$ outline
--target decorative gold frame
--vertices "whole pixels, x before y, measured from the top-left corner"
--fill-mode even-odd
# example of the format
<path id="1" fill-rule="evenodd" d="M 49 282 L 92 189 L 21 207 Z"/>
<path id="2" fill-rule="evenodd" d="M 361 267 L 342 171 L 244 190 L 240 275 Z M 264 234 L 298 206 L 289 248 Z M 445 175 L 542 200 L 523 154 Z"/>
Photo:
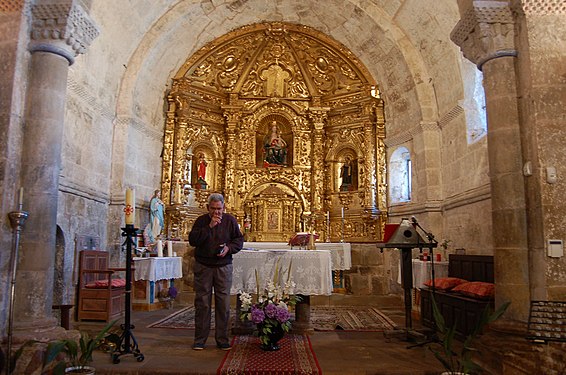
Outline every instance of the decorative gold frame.
<path id="1" fill-rule="evenodd" d="M 386 216 L 385 182 L 384 107 L 375 84 L 365 67 L 345 47 L 322 33 L 301 25 L 278 23 L 263 23 L 244 27 L 227 34 L 203 48 L 187 60 L 173 80 L 167 101 L 162 183 L 163 197 L 168 197 L 167 221 L 168 231 L 176 237 L 186 238 L 195 218 L 202 213 L 208 194 L 213 191 L 224 193 L 227 211 L 235 215 L 243 227 L 245 216 L 251 219 L 251 227 L 247 237 L 257 241 L 287 241 L 296 231 L 315 230 L 325 240 L 340 241 L 345 227 L 345 240 L 352 242 L 372 242 L 380 239 Z M 280 125 L 285 147 L 286 161 L 280 164 L 268 164 L 263 158 L 263 139 L 274 121 Z M 347 191 L 341 191 L 336 179 L 347 156 L 356 162 L 356 183 Z M 197 153 L 203 153 L 207 159 L 206 191 L 194 185 Z M 280 212 L 279 231 L 267 226 L 268 214 Z M 346 213 L 342 226 L 342 206 Z M 330 227 L 326 221 L 327 211 L 330 217 Z"/>

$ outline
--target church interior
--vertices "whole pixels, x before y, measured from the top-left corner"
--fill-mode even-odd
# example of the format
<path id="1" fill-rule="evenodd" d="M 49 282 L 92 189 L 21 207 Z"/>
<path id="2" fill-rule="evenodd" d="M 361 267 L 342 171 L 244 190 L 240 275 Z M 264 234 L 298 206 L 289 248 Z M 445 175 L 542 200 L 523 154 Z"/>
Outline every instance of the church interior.
<path id="1" fill-rule="evenodd" d="M 1 41 L 0 46 L 0 128 L 2 132 L 0 167 L 2 222 L 0 229 L 0 326 L 2 358 L 28 340 L 61 337 L 61 319 L 90 320 L 77 306 L 82 285 L 82 251 L 105 250 L 105 267 L 125 268 L 131 258 L 126 254 L 124 225 L 134 225 L 136 246 L 149 252 L 164 251 L 181 259 L 183 277 L 175 283 L 184 302 L 191 303 L 193 258 L 187 237 L 196 218 L 204 213 L 210 193 L 222 193 L 226 211 L 237 219 L 248 246 L 287 242 L 298 233 L 311 235 L 302 250 L 337 246 L 348 251 L 347 267 L 332 267 L 332 297 L 348 305 L 378 304 L 391 299 L 413 303 L 405 316 L 424 326 L 431 320 L 419 310 L 431 305 L 427 292 L 407 287 L 406 264 L 433 260 L 475 280 L 477 267 L 486 267 L 493 290 L 491 307 L 509 306 L 479 342 L 490 355 L 479 361 L 487 374 L 566 374 L 566 262 L 562 243 L 566 240 L 565 161 L 566 129 L 566 4 L 560 0 L 121 0 L 0 0 Z M 395 229 L 406 225 L 423 243 L 398 245 Z M 533 324 L 536 305 L 548 308 L 551 325 Z M 336 348 L 329 349 L 313 338 L 318 357 L 328 359 Z M 162 222 L 153 223 L 154 197 L 162 206 Z M 101 320 L 108 321 L 115 312 L 109 306 Z M 111 302 L 124 307 L 123 292 Z M 465 305 L 463 315 L 478 314 Z M 435 373 L 428 366 L 422 373 Z"/>

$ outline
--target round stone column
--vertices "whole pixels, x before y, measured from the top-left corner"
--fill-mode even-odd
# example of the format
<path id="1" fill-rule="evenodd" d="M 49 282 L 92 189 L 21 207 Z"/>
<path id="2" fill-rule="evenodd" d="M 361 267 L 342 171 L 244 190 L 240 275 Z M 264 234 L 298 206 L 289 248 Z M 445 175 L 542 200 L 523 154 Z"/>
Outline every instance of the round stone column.
<path id="1" fill-rule="evenodd" d="M 492 203 L 492 219 L 497 305 L 507 301 L 512 302 L 505 316 L 522 324 L 528 320 L 530 300 L 529 265 L 529 254 L 527 228 L 527 211 L 522 164 L 521 134 L 518 103 L 517 77 L 515 70 L 514 17 L 507 3 L 491 1 L 470 1 L 465 9 L 461 9 L 462 18 L 453 31 L 451 37 L 454 42 L 461 47 L 465 57 L 476 64 L 483 71 L 488 125 L 488 150 Z"/>
<path id="2" fill-rule="evenodd" d="M 85 51 L 88 44 L 98 35 L 98 31 L 78 1 L 38 2 L 32 9 L 33 24 L 30 46 L 31 55 L 29 85 L 27 91 L 27 97 L 23 146 L 21 180 L 25 190 L 24 209 L 30 213 L 22 239 L 22 247 L 17 271 L 15 313 L 18 318 L 14 325 L 15 330 L 39 330 L 56 326 L 56 322 L 52 315 L 53 285 L 56 234 L 57 228 L 58 182 L 61 165 L 61 155 L 68 68 L 73 62 L 75 56 Z"/>

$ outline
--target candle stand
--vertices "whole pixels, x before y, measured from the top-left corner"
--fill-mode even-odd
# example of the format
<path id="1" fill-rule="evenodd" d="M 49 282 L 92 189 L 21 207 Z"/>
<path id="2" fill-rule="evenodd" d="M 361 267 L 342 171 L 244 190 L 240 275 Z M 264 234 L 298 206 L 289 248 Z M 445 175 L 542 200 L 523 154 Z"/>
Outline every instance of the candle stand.
<path id="1" fill-rule="evenodd" d="M 144 356 L 139 349 L 138 344 L 131 331 L 136 327 L 131 322 L 131 295 L 132 273 L 132 261 L 133 239 L 137 231 L 133 224 L 126 224 L 125 228 L 122 228 L 122 236 L 126 238 L 125 242 L 126 246 L 126 262 L 125 309 L 125 322 L 121 327 L 123 331 L 120 337 L 120 340 L 112 356 L 113 363 L 116 364 L 120 362 L 119 356 L 127 354 L 132 354 L 138 362 L 142 362 L 144 360 Z"/>
<path id="2" fill-rule="evenodd" d="M 6 366 L 6 374 L 10 374 L 12 369 L 11 370 L 12 361 L 11 356 L 12 346 L 13 330 L 14 308 L 16 273 L 21 232 L 23 229 L 28 216 L 28 212 L 22 210 L 21 197 L 21 189 L 20 192 L 20 199 L 19 210 L 11 212 L 8 214 L 13 231 L 13 235 L 12 250 L 10 256 L 10 277 L 11 281 L 9 297 L 8 339 Z"/>

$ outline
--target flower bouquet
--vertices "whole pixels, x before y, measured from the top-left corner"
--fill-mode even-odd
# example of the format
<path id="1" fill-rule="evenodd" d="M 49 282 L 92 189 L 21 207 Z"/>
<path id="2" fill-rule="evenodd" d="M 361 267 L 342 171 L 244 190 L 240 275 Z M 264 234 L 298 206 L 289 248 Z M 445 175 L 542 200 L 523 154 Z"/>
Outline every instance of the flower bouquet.
<path id="1" fill-rule="evenodd" d="M 279 349 L 277 342 L 291 329 L 291 315 L 289 311 L 301 299 L 293 293 L 296 284 L 290 278 L 290 274 L 291 264 L 289 264 L 285 283 L 281 286 L 281 268 L 277 265 L 273 280 L 268 281 L 262 292 L 260 294 L 260 284 L 261 284 L 257 270 L 255 271 L 257 290 L 257 300 L 255 303 L 251 294 L 246 292 L 240 293 L 241 310 L 240 319 L 244 321 L 247 320 L 253 322 L 256 326 L 262 349 L 270 351 Z"/>

